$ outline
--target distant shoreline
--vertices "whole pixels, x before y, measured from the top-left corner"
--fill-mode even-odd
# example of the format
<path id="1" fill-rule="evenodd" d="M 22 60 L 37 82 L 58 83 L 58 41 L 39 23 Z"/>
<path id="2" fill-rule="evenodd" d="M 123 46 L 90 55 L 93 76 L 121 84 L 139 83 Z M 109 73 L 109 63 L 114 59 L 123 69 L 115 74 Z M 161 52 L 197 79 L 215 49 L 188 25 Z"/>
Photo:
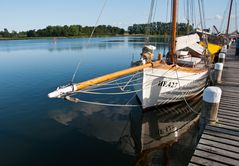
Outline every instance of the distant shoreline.
<path id="1" fill-rule="evenodd" d="M 9 38 L 5 37 L 7 38 L 2 38 L 1 36 L 0 41 L 13 40 L 31 40 L 48 39 L 71 39 L 84 38 L 88 38 L 91 36 L 74 36 L 70 37 L 60 36 L 55 37 L 49 36 L 51 37 L 23 37 Z M 100 37 L 128 37 L 126 36 L 133 37 L 144 37 L 147 35 L 141 34 L 125 34 L 123 35 L 101 35 L 93 36 L 93 38 Z M 165 36 L 161 35 L 149 35 L 149 37 L 159 37 L 163 38 Z M 168 36 L 170 35 L 166 35 L 166 38 L 170 37 Z"/>
<path id="2" fill-rule="evenodd" d="M 9 32 L 7 28 L 0 32 L 0 40 L 29 40 L 40 39 L 63 38 L 89 38 L 94 33 L 93 37 L 102 37 L 125 36 L 144 36 L 159 37 L 163 38 L 168 37 L 168 34 L 170 34 L 170 29 L 171 23 L 158 22 L 154 22 L 149 24 L 134 24 L 131 26 L 129 26 L 127 32 L 125 29 L 113 26 L 108 25 L 88 26 L 77 25 L 51 26 L 50 25 L 45 28 L 36 30 L 35 29 L 26 31 L 21 31 L 17 32 L 15 31 Z M 184 23 L 178 23 L 177 25 L 178 29 L 177 33 L 179 36 L 184 35 L 188 32 L 193 30 L 193 27 Z M 148 33 L 146 30 L 150 25 L 150 30 Z M 152 35 L 145 35 L 150 34 Z"/>
<path id="3" fill-rule="evenodd" d="M 87 36 L 87 35 L 85 36 L 73 36 L 69 37 L 69 36 L 67 37 L 63 36 L 51 37 L 53 36 L 45 37 L 23 37 L 9 38 L 5 37 L 7 38 L 0 38 L 0 40 L 30 40 L 45 39 L 55 39 L 53 38 L 58 39 L 68 39 L 83 38 L 88 38 L 91 36 Z M 121 37 L 126 36 L 130 36 L 128 35 L 96 35 L 98 36 L 93 36 L 93 38 L 98 37 L 118 37 L 123 36 Z"/>
<path id="4" fill-rule="evenodd" d="M 7 40 L 31 40 L 46 39 L 55 39 L 53 38 L 58 39 L 67 39 L 82 38 L 89 38 L 89 36 L 74 36 L 70 37 L 60 36 L 54 37 L 50 36 L 48 37 L 24 37 L 8 38 L 0 38 L 0 40 L 4 40 L 2 41 Z M 100 35 L 98 36 L 93 36 L 93 38 L 96 37 L 110 37 L 125 36 L 123 35 Z"/>

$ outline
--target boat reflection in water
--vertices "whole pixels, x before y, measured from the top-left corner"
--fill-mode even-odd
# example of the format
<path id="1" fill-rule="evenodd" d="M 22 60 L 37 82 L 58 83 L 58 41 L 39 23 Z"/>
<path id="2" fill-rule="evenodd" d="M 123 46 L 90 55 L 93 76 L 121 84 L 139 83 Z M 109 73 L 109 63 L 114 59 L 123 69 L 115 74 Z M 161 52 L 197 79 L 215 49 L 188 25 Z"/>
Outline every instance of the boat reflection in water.
<path id="1" fill-rule="evenodd" d="M 135 163 L 137 165 L 145 165 L 145 163 L 151 163 L 155 160 L 155 156 L 161 162 L 166 162 L 168 158 L 165 159 L 165 151 L 167 152 L 170 162 L 173 161 L 179 162 L 183 163 L 183 161 L 178 161 L 179 157 L 183 160 L 189 160 L 183 158 L 187 155 L 184 153 L 189 153 L 190 149 L 197 141 L 197 136 L 190 134 L 192 135 L 187 136 L 188 131 L 198 122 L 199 116 L 198 112 L 201 110 L 201 99 L 199 97 L 187 103 L 182 102 L 168 106 L 160 107 L 148 112 L 143 112 L 138 108 L 130 108 L 106 107 L 83 104 L 74 104 L 74 107 L 69 109 L 69 107 L 64 110 L 53 110 L 49 112 L 50 117 L 60 123 L 77 129 L 83 134 L 106 142 L 113 143 L 125 153 L 131 155 L 135 155 L 137 159 Z M 178 147 L 173 144 L 177 141 Z M 181 139 L 184 141 L 180 143 Z M 180 163 L 176 165 L 181 165 Z"/>
<path id="2" fill-rule="evenodd" d="M 199 114 L 201 110 L 202 102 L 200 96 L 189 102 L 181 102 L 171 106 L 161 107 L 151 111 L 143 113 L 140 127 L 131 119 L 131 135 L 137 147 L 135 152 L 138 154 L 138 158 L 135 164 L 138 165 L 168 165 L 170 162 L 170 165 L 183 165 L 187 164 L 190 159 L 198 140 L 198 134 L 197 126 L 199 119 Z M 140 133 L 134 130 L 136 128 L 140 128 Z M 193 128 L 195 130 L 189 130 Z"/>

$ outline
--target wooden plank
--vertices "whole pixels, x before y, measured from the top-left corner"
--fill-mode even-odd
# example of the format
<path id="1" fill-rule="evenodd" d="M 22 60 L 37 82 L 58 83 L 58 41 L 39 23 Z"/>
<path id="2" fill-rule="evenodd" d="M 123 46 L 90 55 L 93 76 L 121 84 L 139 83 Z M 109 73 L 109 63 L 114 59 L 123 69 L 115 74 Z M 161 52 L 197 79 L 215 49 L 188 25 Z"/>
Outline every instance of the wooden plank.
<path id="1" fill-rule="evenodd" d="M 225 101 L 220 101 L 220 105 L 219 103 L 221 109 L 223 109 L 223 107 L 228 108 L 234 108 L 238 109 L 239 105 L 238 103 L 234 103 Z"/>
<path id="2" fill-rule="evenodd" d="M 220 110 L 230 111 L 237 112 L 238 108 L 224 107 L 226 106 L 223 107 L 221 106 Z"/>
<path id="3" fill-rule="evenodd" d="M 238 102 L 238 98 L 237 97 L 235 98 L 229 98 L 222 96 L 221 101 L 225 101 Z M 223 88 L 223 90 L 224 90 L 224 89 Z"/>
<path id="4" fill-rule="evenodd" d="M 225 110 L 223 110 L 219 108 L 219 113 L 223 112 L 222 113 L 234 114 L 239 115 L 239 111 L 227 110 L 223 109 Z"/>
<path id="5" fill-rule="evenodd" d="M 233 86 L 223 85 L 222 86 L 218 86 L 222 89 L 223 89 L 222 93 L 222 97 L 224 94 L 227 98 L 229 96 L 227 95 L 232 95 L 234 99 L 236 95 L 237 97 L 238 93 L 237 95 L 238 88 Z"/>
<path id="6" fill-rule="evenodd" d="M 221 126 L 224 126 L 222 125 L 226 126 L 226 128 L 233 130 L 238 130 L 238 124 L 236 124 L 228 122 L 222 120 L 217 123 L 218 124 Z"/>
<path id="7" fill-rule="evenodd" d="M 226 101 L 220 103 L 220 107 L 224 107 L 225 106 L 227 108 L 234 108 L 238 109 L 238 105 L 239 107 L 238 103 L 233 103 L 225 102 Z"/>
<path id="8" fill-rule="evenodd" d="M 211 161 L 219 162 L 223 164 L 232 165 L 238 165 L 239 163 L 239 161 L 231 158 L 226 157 L 213 153 L 197 149 L 196 150 L 194 154 L 195 156 L 202 157 L 206 159 L 213 160 Z"/>
<path id="9" fill-rule="evenodd" d="M 230 104 L 224 105 L 225 104 L 220 104 L 219 108 L 220 106 L 220 109 L 225 110 L 229 110 L 237 112 L 239 108 L 238 106 L 228 105 Z"/>
<path id="10" fill-rule="evenodd" d="M 227 99 L 230 98 L 226 96 L 222 96 L 220 102 L 221 104 L 221 102 L 230 103 L 234 103 L 234 104 L 238 102 L 238 99 L 239 97 L 233 97 L 235 98 L 232 97 L 231 99 Z M 223 89 L 222 90 L 223 92 Z M 239 93 L 239 92 L 238 91 L 238 93 Z"/>
<path id="11" fill-rule="evenodd" d="M 236 106 L 239 106 L 239 105 L 238 101 L 234 101 L 226 100 L 222 98 L 220 102 L 220 106 L 222 104 L 226 105 L 224 104 L 232 104 Z"/>
<path id="12" fill-rule="evenodd" d="M 220 120 L 217 124 L 224 128 L 230 129 L 231 130 L 238 131 L 238 126 L 231 123 L 221 121 Z"/>
<path id="13" fill-rule="evenodd" d="M 219 125 L 221 126 L 219 127 L 207 125 L 206 128 L 207 130 L 216 131 L 214 132 L 224 133 L 230 135 L 238 136 L 239 138 L 239 131 L 237 131 L 231 130 L 231 129 L 224 126 Z"/>
<path id="14" fill-rule="evenodd" d="M 228 98 L 237 99 L 238 98 L 236 94 L 228 93 L 222 92 L 222 98 Z M 225 89 L 226 88 L 222 88 L 223 92 Z"/>
<path id="15" fill-rule="evenodd" d="M 219 87 L 222 89 L 222 93 L 221 100 L 234 101 L 236 102 L 238 99 L 238 94 L 236 93 L 239 93 L 239 92 L 235 93 L 228 93 L 230 92 L 226 93 L 225 90 L 226 89 L 228 88 L 225 87 Z M 233 87 L 230 89 L 234 90 Z"/>
<path id="16" fill-rule="evenodd" d="M 204 134 L 210 135 L 214 136 L 228 139 L 232 140 L 239 141 L 239 137 L 237 136 L 231 135 L 221 132 L 217 132 L 210 130 L 204 130 Z"/>
<path id="17" fill-rule="evenodd" d="M 235 88 L 232 88 L 228 86 L 223 86 L 225 87 L 221 87 L 224 91 L 223 90 L 222 95 L 229 96 L 227 95 L 231 95 L 235 98 L 237 95 L 238 97 L 237 91 L 239 90 L 235 91 L 234 92 Z"/>
<path id="18" fill-rule="evenodd" d="M 220 109 L 223 110 L 233 111 L 237 111 L 239 109 L 237 108 L 233 108 L 223 107 L 219 106 Z"/>
<path id="19" fill-rule="evenodd" d="M 230 125 L 221 123 L 221 122 L 216 123 L 219 124 L 217 125 L 223 128 L 228 129 L 235 132 L 238 132 L 238 127 L 231 126 L 231 123 Z"/>
<path id="20" fill-rule="evenodd" d="M 231 103 L 236 105 L 237 103 L 238 105 L 238 100 L 239 96 L 234 98 L 228 99 L 228 97 L 222 96 L 221 101 L 219 102 Z M 239 93 L 239 92 L 238 91 L 238 93 Z"/>
<path id="21" fill-rule="evenodd" d="M 226 150 L 237 153 L 239 155 L 239 147 L 237 147 L 226 144 L 213 141 L 204 139 L 202 138 L 199 143 L 200 144 L 209 145 L 207 146 L 215 147 Z M 237 157 L 239 158 L 239 156 Z"/>
<path id="22" fill-rule="evenodd" d="M 223 122 L 227 123 L 231 124 L 230 123 L 236 126 L 239 125 L 239 122 L 237 117 L 228 116 L 222 115 L 220 115 L 222 114 L 218 115 L 218 118 L 219 122 Z"/>
<path id="23" fill-rule="evenodd" d="M 197 164 L 191 163 L 189 163 L 188 166 L 202 166 Z"/>
<path id="24" fill-rule="evenodd" d="M 217 148 L 218 147 L 209 146 L 204 144 L 200 144 L 200 142 L 197 147 L 197 149 L 198 149 L 212 153 L 219 155 L 225 156 L 225 157 L 233 159 L 238 161 L 239 164 L 239 154 L 236 152 L 226 151 L 228 150 Z"/>
<path id="25" fill-rule="evenodd" d="M 192 164 L 200 165 L 215 166 L 224 166 L 226 165 L 219 162 L 214 161 L 207 159 L 196 156 L 192 156 L 191 161 L 193 163 L 189 163 L 189 165 L 189 166 L 193 166 L 191 165 L 190 164 L 191 164 L 194 163 Z"/>
<path id="26" fill-rule="evenodd" d="M 223 118 L 232 120 L 239 121 L 239 116 L 233 116 L 233 114 L 229 114 L 221 113 L 219 111 L 218 116 L 219 117 L 222 119 Z"/>
<path id="27" fill-rule="evenodd" d="M 224 89 L 225 90 L 221 93 L 224 95 L 229 95 L 238 96 L 237 92 L 238 91 L 238 87 L 237 89 L 236 87 L 237 91 L 235 91 L 232 89 L 236 89 L 234 88 L 232 88 L 228 86 L 223 86 L 225 87 L 220 87 Z"/>
<path id="28" fill-rule="evenodd" d="M 231 124 L 233 124 L 233 126 L 238 126 L 239 129 L 239 121 L 230 119 L 222 118 L 218 117 L 218 120 L 221 122 L 225 122 Z"/>
<path id="29" fill-rule="evenodd" d="M 234 102 L 227 100 L 229 101 L 226 101 L 222 99 L 222 101 L 220 101 L 220 105 L 225 105 L 234 106 L 238 107 L 239 104 L 237 100 L 237 103 L 236 101 Z M 238 97 L 239 99 L 239 96 Z"/>
<path id="30" fill-rule="evenodd" d="M 239 114 L 230 113 L 222 111 L 220 112 L 219 110 L 218 115 L 219 116 L 224 117 L 222 116 L 229 117 L 230 117 L 230 118 L 235 120 L 239 120 Z"/>
<path id="31" fill-rule="evenodd" d="M 208 140 L 215 141 L 221 143 L 223 143 L 234 146 L 239 147 L 239 142 L 237 141 L 227 139 L 223 138 L 220 138 L 213 136 L 205 134 L 203 134 L 201 138 L 207 139 Z"/>
<path id="32" fill-rule="evenodd" d="M 218 124 L 222 124 L 228 126 L 229 127 L 234 127 L 234 130 L 238 130 L 239 126 L 238 121 L 237 123 L 231 122 L 229 121 L 231 120 L 221 119 L 219 118 Z M 232 129 L 233 128 L 231 128 L 231 129 Z"/>

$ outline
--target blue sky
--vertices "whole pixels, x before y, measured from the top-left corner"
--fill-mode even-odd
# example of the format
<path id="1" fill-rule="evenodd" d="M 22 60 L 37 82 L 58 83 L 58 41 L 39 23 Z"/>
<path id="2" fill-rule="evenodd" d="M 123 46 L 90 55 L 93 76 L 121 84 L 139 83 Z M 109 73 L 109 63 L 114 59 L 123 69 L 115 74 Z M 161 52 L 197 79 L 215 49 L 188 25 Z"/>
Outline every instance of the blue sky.
<path id="1" fill-rule="evenodd" d="M 105 0 L 0 0 L 1 7 L 0 14 L 0 30 L 6 28 L 9 30 L 15 30 L 19 31 L 24 30 L 44 28 L 48 25 L 64 25 L 79 24 L 84 26 L 87 25 L 94 25 L 99 14 L 101 8 Z M 149 12 L 150 0 L 107 0 L 107 3 L 100 19 L 99 24 L 106 24 L 126 28 L 134 23 L 143 23 L 147 22 L 148 14 Z M 206 25 L 210 27 L 215 24 L 219 29 L 224 11 L 228 3 L 228 0 L 204 0 L 205 2 Z M 157 0 L 157 10 L 154 21 L 165 21 L 166 19 L 167 0 Z M 185 14 L 183 5 L 185 0 L 180 0 L 179 13 L 179 20 L 184 22 Z M 199 0 L 195 0 L 196 4 Z"/>

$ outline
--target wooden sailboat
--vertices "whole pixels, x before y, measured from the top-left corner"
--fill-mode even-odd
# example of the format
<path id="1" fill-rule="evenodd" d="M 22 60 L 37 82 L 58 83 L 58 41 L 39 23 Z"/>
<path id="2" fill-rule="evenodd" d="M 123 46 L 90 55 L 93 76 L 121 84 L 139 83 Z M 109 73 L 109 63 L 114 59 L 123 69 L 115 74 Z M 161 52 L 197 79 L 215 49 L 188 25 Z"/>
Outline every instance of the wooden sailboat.
<path id="1" fill-rule="evenodd" d="M 195 34 L 176 38 L 176 30 L 177 6 L 178 0 L 173 0 L 172 25 L 172 34 L 171 45 L 170 50 L 168 54 L 168 62 L 163 61 L 160 57 L 158 60 L 154 61 L 152 59 L 153 52 L 155 48 L 153 46 L 147 45 L 143 48 L 141 56 L 141 61 L 140 65 L 133 67 L 120 71 L 99 77 L 86 81 L 80 83 L 76 83 L 61 87 L 54 91 L 48 94 L 49 98 L 65 98 L 73 93 L 81 90 L 85 88 L 123 76 L 132 73 L 142 70 L 142 82 L 138 88 L 142 90 L 137 92 L 137 95 L 141 102 L 144 109 L 155 106 L 164 104 L 186 100 L 195 96 L 202 92 L 206 85 L 208 74 L 208 70 L 205 65 L 201 60 L 202 54 L 204 52 L 204 48 L 200 46 L 197 42 L 199 42 L 199 37 Z"/>

